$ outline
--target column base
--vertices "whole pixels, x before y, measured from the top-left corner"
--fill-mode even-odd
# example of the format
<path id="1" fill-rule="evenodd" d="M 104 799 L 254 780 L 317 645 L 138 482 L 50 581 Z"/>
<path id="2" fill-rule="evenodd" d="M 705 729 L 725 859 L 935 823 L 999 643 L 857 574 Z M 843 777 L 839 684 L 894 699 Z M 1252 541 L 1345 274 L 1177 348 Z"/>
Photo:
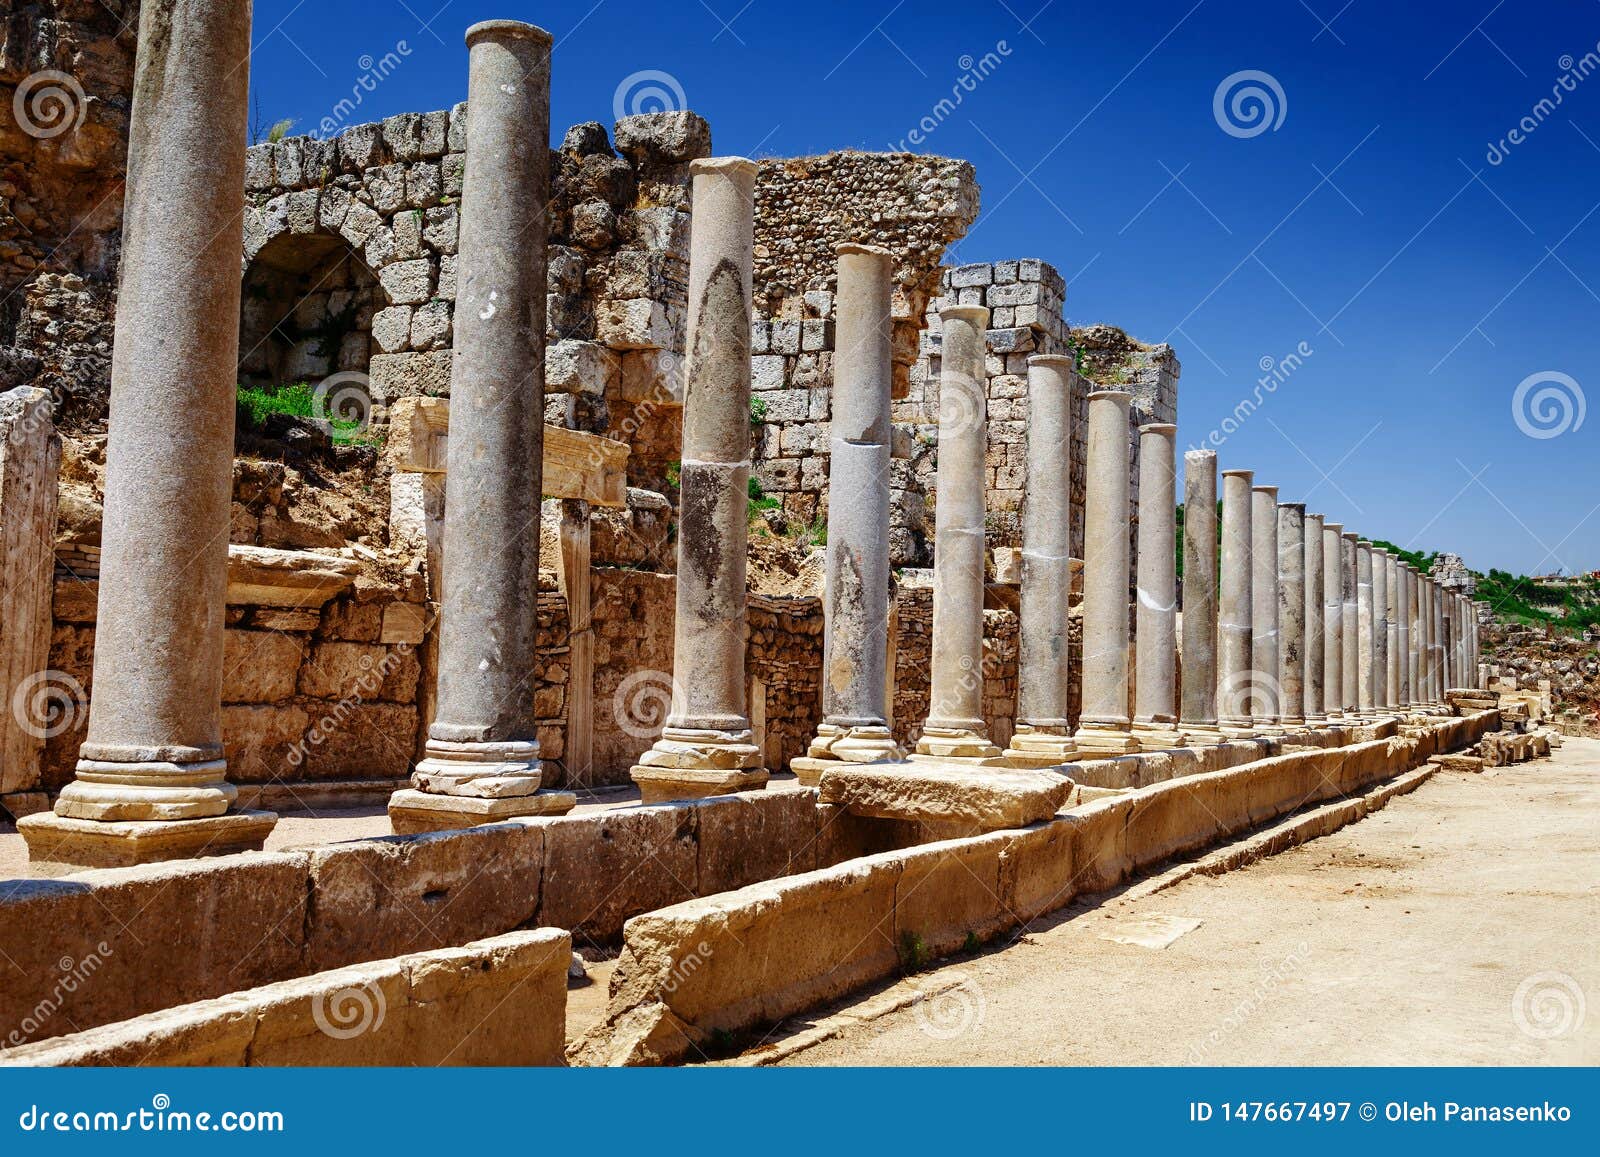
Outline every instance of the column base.
<path id="1" fill-rule="evenodd" d="M 28 848 L 30 865 L 35 875 L 54 876 L 94 868 L 124 867 L 147 863 L 225 855 L 247 851 L 260 851 L 279 818 L 275 813 L 263 811 L 239 811 L 219 816 L 174 820 L 91 820 L 45 812 L 21 818 L 16 825 Z"/>
<path id="2" fill-rule="evenodd" d="M 1022 723 L 1013 735 L 1010 745 L 1002 754 L 1007 766 L 1023 769 L 1041 769 L 1055 767 L 1075 760 L 1078 754 L 1076 746 L 1069 731 L 1064 727 L 1058 730 L 1042 730 Z"/>
<path id="3" fill-rule="evenodd" d="M 398 835 L 410 835 L 438 831 L 462 829 L 517 818 L 567 814 L 576 804 L 575 793 L 560 791 L 539 791 L 529 795 L 495 798 L 435 794 L 414 789 L 403 789 L 390 796 L 388 811 L 392 829 Z"/>
<path id="4" fill-rule="evenodd" d="M 98 822 L 178 821 L 222 817 L 237 799 L 237 788 L 226 780 L 226 761 L 220 759 L 183 762 L 164 760 L 113 761 L 80 757 L 73 780 L 59 794 L 53 811 L 61 817 Z"/>
<path id="5" fill-rule="evenodd" d="M 430 738 L 425 745 L 425 758 L 417 764 L 411 778 L 414 788 L 423 793 L 455 798 L 495 800 L 531 796 L 539 791 L 542 781 L 542 769 L 537 741 L 450 742 Z"/>
<path id="6" fill-rule="evenodd" d="M 823 722 L 809 746 L 807 755 L 793 759 L 788 766 L 803 786 L 817 787 L 823 771 L 851 764 L 905 763 L 906 755 L 886 725 L 876 724 L 845 726 Z"/>
<path id="7" fill-rule="evenodd" d="M 630 770 L 630 776 L 640 789 L 642 804 L 654 804 L 724 795 L 765 789 L 769 781 L 769 773 L 765 768 L 743 769 L 714 769 L 674 768 L 636 765 Z"/>
<path id="8" fill-rule="evenodd" d="M 916 755 L 945 759 L 982 760 L 999 758 L 1001 750 L 977 729 L 934 727 L 926 726 L 916 745 Z"/>
<path id="9" fill-rule="evenodd" d="M 1072 738 L 1080 753 L 1080 758 L 1091 755 L 1113 755 L 1136 754 L 1141 750 L 1140 742 L 1126 726 L 1092 724 L 1084 723 Z"/>
<path id="10" fill-rule="evenodd" d="M 1186 731 L 1175 724 L 1135 720 L 1131 727 L 1131 734 L 1139 742 L 1141 752 L 1145 752 L 1174 749 L 1189 746 Z"/>

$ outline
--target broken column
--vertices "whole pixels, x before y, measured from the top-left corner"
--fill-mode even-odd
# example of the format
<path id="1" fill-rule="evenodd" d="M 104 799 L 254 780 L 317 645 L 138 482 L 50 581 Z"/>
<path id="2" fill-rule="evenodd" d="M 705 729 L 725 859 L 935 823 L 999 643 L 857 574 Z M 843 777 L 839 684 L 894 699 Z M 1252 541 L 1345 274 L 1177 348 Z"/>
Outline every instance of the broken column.
<path id="1" fill-rule="evenodd" d="M 892 255 L 875 246 L 846 243 L 837 246 L 836 343 L 831 421 L 822 704 L 823 718 L 806 756 L 790 762 L 801 783 L 815 786 L 824 770 L 846 763 L 900 762 L 905 758 L 886 722 L 886 692 L 888 684 L 890 473 L 892 368 L 891 351 Z"/>
<path id="2" fill-rule="evenodd" d="M 1305 509 L 1302 503 L 1286 503 L 1277 506 L 1278 574 L 1277 589 L 1279 630 L 1278 663 L 1279 719 L 1284 725 L 1297 727 L 1304 724 L 1305 672 Z"/>
<path id="3" fill-rule="evenodd" d="M 1218 712 L 1225 734 L 1235 738 L 1253 734 L 1251 727 L 1249 686 L 1252 663 L 1253 610 L 1252 591 L 1252 516 L 1253 472 L 1246 470 L 1223 471 L 1223 487 L 1220 596 L 1218 636 Z"/>
<path id="4" fill-rule="evenodd" d="M 1280 683 L 1279 623 L 1277 487 L 1257 486 L 1252 491 L 1252 639 L 1250 696 L 1252 724 L 1258 734 L 1280 734 L 1282 689 Z"/>
<path id="5" fill-rule="evenodd" d="M 1013 766 L 1044 767 L 1066 762 L 1076 755 L 1069 720 L 1069 648 L 1068 613 L 1071 583 L 1070 546 L 1070 483 L 1073 358 L 1062 355 L 1036 355 L 1028 359 L 1027 487 L 1023 507 L 1023 541 L 1016 729 L 1005 757 Z"/>
<path id="6" fill-rule="evenodd" d="M 988 309 L 971 305 L 949 307 L 941 311 L 941 368 L 939 392 L 931 678 L 929 714 L 916 748 L 918 756 L 983 760 L 1001 755 L 1000 749 L 990 742 L 982 714 L 986 496 L 986 336 Z"/>
<path id="7" fill-rule="evenodd" d="M 681 457 L 672 708 L 661 736 L 630 772 L 645 804 L 759 789 L 769 781 L 749 720 L 745 677 L 751 370 L 751 282 L 756 163 L 743 157 L 699 159 L 690 163 L 692 205 Z"/>
<path id="8" fill-rule="evenodd" d="M 1135 710 L 1132 730 L 1143 751 L 1183 746 L 1187 740 L 1177 726 L 1177 706 L 1174 701 L 1176 674 L 1176 536 L 1175 424 L 1146 424 L 1139 428 L 1139 511 L 1137 541 Z"/>
<path id="9" fill-rule="evenodd" d="M 1357 708 L 1362 715 L 1369 716 L 1374 713 L 1375 701 L 1374 673 L 1376 669 L 1375 622 L 1372 544 L 1364 540 L 1357 540 L 1357 621 L 1358 625 L 1357 672 Z"/>
<path id="10" fill-rule="evenodd" d="M 1305 674 L 1304 712 L 1307 723 L 1321 723 L 1326 719 L 1325 698 L 1325 627 L 1323 609 L 1324 589 L 1324 561 L 1323 550 L 1324 516 L 1320 514 L 1306 514 L 1303 541 L 1305 580 L 1304 584 Z"/>
<path id="11" fill-rule="evenodd" d="M 1324 645 L 1324 711 L 1331 720 L 1343 716 L 1343 673 L 1345 621 L 1343 615 L 1342 578 L 1342 524 L 1324 522 L 1322 533 L 1323 568 L 1322 607 L 1325 638 Z"/>
<path id="12" fill-rule="evenodd" d="M 1373 706 L 1375 711 L 1381 711 L 1386 707 L 1388 656 L 1388 585 L 1387 572 L 1389 557 L 1386 551 L 1375 546 L 1372 548 L 1373 586 Z"/>
<path id="13" fill-rule="evenodd" d="M 1400 595 L 1399 560 L 1394 554 L 1388 554 L 1385 559 L 1387 600 L 1386 605 L 1386 644 L 1385 648 L 1386 668 L 1384 705 L 1391 710 L 1399 708 L 1399 613 Z"/>
<path id="14" fill-rule="evenodd" d="M 469 104 L 464 185 L 460 206 L 459 293 L 455 311 L 436 714 L 410 789 L 395 793 L 388 808 L 398 833 L 465 827 L 515 816 L 563 814 L 576 804 L 570 792 L 542 791 L 543 773 L 533 711 L 533 674 L 537 669 L 537 603 L 543 443 L 550 33 L 523 22 L 496 20 L 469 27 Z"/>
<path id="15" fill-rule="evenodd" d="M 89 724 L 74 778 L 59 795 L 54 812 L 25 817 L 19 824 L 33 860 L 45 870 L 117 865 L 260 848 L 277 819 L 272 813 L 231 811 L 238 790 L 227 781 L 220 722 L 238 344 L 250 23 L 250 5 L 176 0 L 142 7 L 135 60 L 106 464 L 99 603 Z"/>
<path id="16" fill-rule="evenodd" d="M 1218 593 L 1217 456 L 1214 450 L 1190 450 L 1185 455 L 1185 513 L 1183 539 L 1183 636 L 1181 682 L 1180 725 L 1191 745 L 1222 742 L 1217 703 L 1218 668 Z"/>
<path id="17" fill-rule="evenodd" d="M 1358 535 L 1353 532 L 1345 532 L 1341 537 L 1341 593 L 1343 608 L 1341 633 L 1343 641 L 1343 708 L 1346 713 L 1358 712 L 1360 656 L 1360 627 L 1358 581 Z"/>
<path id="18" fill-rule="evenodd" d="M 1131 735 L 1128 711 L 1130 454 L 1128 436 L 1131 392 L 1099 389 L 1089 394 L 1083 616 L 1082 714 L 1075 740 L 1081 752 L 1118 754 L 1138 752 L 1140 743 Z"/>

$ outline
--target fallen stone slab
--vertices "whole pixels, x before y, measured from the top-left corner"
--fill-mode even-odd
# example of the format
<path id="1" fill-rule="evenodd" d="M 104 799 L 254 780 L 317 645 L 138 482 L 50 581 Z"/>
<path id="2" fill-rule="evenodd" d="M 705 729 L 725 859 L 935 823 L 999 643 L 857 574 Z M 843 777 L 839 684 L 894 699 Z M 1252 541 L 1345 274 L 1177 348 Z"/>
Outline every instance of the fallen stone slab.
<path id="1" fill-rule="evenodd" d="M 1481 757 L 1467 754 L 1444 754 L 1431 756 L 1426 762 L 1443 770 L 1457 772 L 1480 773 L 1484 766 L 1484 761 Z"/>
<path id="2" fill-rule="evenodd" d="M 1069 777 L 1052 771 L 919 763 L 854 765 L 824 772 L 819 783 L 819 803 L 840 805 L 853 815 L 940 825 L 940 830 L 965 829 L 970 834 L 1022 827 L 1053 817 L 1068 801 L 1074 785 Z"/>
<path id="3" fill-rule="evenodd" d="M 229 547 L 227 603 L 283 607 L 319 607 L 353 586 L 360 569 L 356 560 L 316 552 L 288 550 L 234 544 Z"/>

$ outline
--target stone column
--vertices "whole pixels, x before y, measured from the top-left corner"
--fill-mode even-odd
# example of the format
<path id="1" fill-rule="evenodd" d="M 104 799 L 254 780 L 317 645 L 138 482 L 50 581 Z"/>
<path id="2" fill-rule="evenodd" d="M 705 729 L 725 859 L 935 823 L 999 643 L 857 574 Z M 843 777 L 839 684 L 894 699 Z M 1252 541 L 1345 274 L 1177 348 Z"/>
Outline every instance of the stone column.
<path id="1" fill-rule="evenodd" d="M 1445 628 L 1445 606 L 1447 595 L 1443 587 L 1434 581 L 1431 594 L 1434 620 L 1435 674 L 1434 701 L 1443 704 L 1446 685 L 1447 638 Z"/>
<path id="2" fill-rule="evenodd" d="M 986 334 L 989 311 L 982 306 L 953 306 L 941 311 L 941 353 L 931 676 L 929 715 L 917 745 L 917 755 L 943 758 L 984 759 L 1000 756 L 1000 749 L 990 742 L 982 713 L 986 492 Z"/>
<path id="3" fill-rule="evenodd" d="M 1399 562 L 1396 571 L 1396 578 L 1399 595 L 1396 610 L 1396 650 L 1398 658 L 1398 674 L 1397 705 L 1403 709 L 1408 708 L 1412 701 L 1411 676 L 1411 645 L 1410 610 L 1412 595 L 1411 582 L 1412 574 L 1411 567 L 1406 562 Z"/>
<path id="4" fill-rule="evenodd" d="M 1324 651 L 1324 710 L 1330 720 L 1341 718 L 1343 714 L 1344 662 L 1344 636 L 1347 629 L 1343 613 L 1342 580 L 1342 524 L 1324 522 L 1322 533 L 1323 571 L 1322 596 L 1322 610 L 1325 636 Z"/>
<path id="5" fill-rule="evenodd" d="M 1364 717 L 1374 714 L 1375 702 L 1374 676 L 1376 669 L 1374 591 L 1372 545 L 1364 540 L 1357 541 L 1357 621 L 1358 625 L 1357 670 L 1357 708 Z"/>
<path id="6" fill-rule="evenodd" d="M 1036 355 L 1028 359 L 1027 485 L 1023 509 L 1023 545 L 1016 731 L 1004 756 L 1014 766 L 1045 767 L 1067 762 L 1076 755 L 1069 720 L 1068 614 L 1071 584 L 1070 483 L 1073 358 L 1061 355 Z"/>
<path id="7" fill-rule="evenodd" d="M 1306 678 L 1305 638 L 1306 634 L 1305 513 L 1304 503 L 1288 503 L 1277 506 L 1278 573 L 1275 593 L 1278 601 L 1279 636 L 1277 681 L 1279 690 L 1279 713 L 1281 722 L 1288 727 L 1303 726 Z"/>
<path id="8" fill-rule="evenodd" d="M 464 827 L 516 816 L 566 813 L 576 802 L 572 792 L 540 791 L 543 775 L 533 713 L 533 675 L 540 665 L 537 650 L 537 601 L 543 440 L 550 34 L 529 24 L 505 20 L 479 23 L 468 29 L 470 108 L 460 226 L 444 532 L 444 557 L 438 662 L 438 710 L 410 789 L 395 793 L 390 802 L 391 825 L 400 833 Z"/>
<path id="9" fill-rule="evenodd" d="M 1281 734 L 1282 702 L 1279 621 L 1277 487 L 1256 486 L 1252 492 L 1252 641 L 1250 701 L 1252 721 L 1257 734 Z"/>
<path id="10" fill-rule="evenodd" d="M 1219 627 L 1218 632 L 1218 712 L 1226 736 L 1242 737 L 1254 734 L 1250 714 L 1253 619 L 1252 582 L 1252 494 L 1253 472 L 1246 470 L 1223 471 L 1223 491 Z"/>
<path id="11" fill-rule="evenodd" d="M 791 760 L 791 768 L 803 784 L 815 786 L 824 770 L 848 763 L 901 762 L 905 755 L 893 738 L 887 719 L 890 588 L 889 553 L 892 360 L 891 355 L 892 254 L 875 246 L 847 243 L 837 246 L 836 339 L 830 444 L 825 597 L 825 642 L 822 684 L 823 719 L 805 757 Z"/>
<path id="12" fill-rule="evenodd" d="M 74 780 L 60 793 L 53 812 L 26 817 L 19 825 L 38 871 L 117 865 L 259 848 L 277 818 L 270 813 L 231 811 L 238 792 L 227 780 L 220 717 L 237 363 L 251 16 L 250 5 L 176 0 L 142 6 L 135 62 L 106 462 L 99 605 L 89 721 Z"/>
<path id="13" fill-rule="evenodd" d="M 1218 595 L 1217 456 L 1214 451 L 1194 450 L 1185 453 L 1185 494 L 1182 652 L 1180 725 L 1191 745 L 1222 743 L 1217 704 Z"/>
<path id="14" fill-rule="evenodd" d="M 1429 707 L 1436 702 L 1434 674 L 1435 670 L 1433 604 L 1433 586 L 1431 578 L 1424 574 L 1419 574 L 1420 616 L 1421 622 L 1422 704 Z"/>
<path id="15" fill-rule="evenodd" d="M 1425 597 L 1425 580 L 1420 571 L 1413 567 L 1409 577 L 1410 597 L 1409 601 L 1410 635 L 1409 653 L 1412 676 L 1412 706 L 1420 706 L 1427 701 L 1427 634 L 1423 609 Z"/>
<path id="16" fill-rule="evenodd" d="M 1143 751 L 1184 746 L 1187 739 L 1177 727 L 1178 713 L 1174 699 L 1176 678 L 1176 533 L 1175 424 L 1146 424 L 1139 428 L 1139 515 L 1137 529 L 1136 638 L 1135 709 L 1133 731 Z"/>
<path id="17" fill-rule="evenodd" d="M 1130 448 L 1129 443 L 1129 412 L 1132 394 L 1121 390 L 1097 390 L 1089 394 L 1083 619 L 1082 711 L 1076 741 L 1081 752 L 1120 754 L 1140 751 L 1138 740 L 1131 735 L 1128 712 Z"/>
<path id="18" fill-rule="evenodd" d="M 1358 713 L 1360 657 L 1360 625 L 1358 583 L 1358 534 L 1346 531 L 1341 537 L 1341 577 L 1343 660 L 1343 706 L 1346 713 Z"/>
<path id="19" fill-rule="evenodd" d="M 1374 710 L 1381 712 L 1387 705 L 1388 635 L 1389 625 L 1388 552 L 1374 546 L 1372 553 L 1373 579 L 1373 698 Z"/>
<path id="20" fill-rule="evenodd" d="M 1305 680 L 1304 713 L 1308 723 L 1320 724 L 1326 719 L 1325 696 L 1325 626 L 1323 609 L 1324 585 L 1324 559 L 1323 550 L 1324 516 L 1320 514 L 1306 514 L 1302 547 L 1304 558 L 1305 582 L 1304 614 L 1305 632 Z"/>
<path id="21" fill-rule="evenodd" d="M 1390 553 L 1385 560 L 1385 568 L 1387 588 L 1386 639 L 1385 653 L 1386 659 L 1385 697 L 1384 705 L 1394 711 L 1399 708 L 1399 609 L 1401 598 L 1399 572 L 1399 559 Z"/>
<path id="22" fill-rule="evenodd" d="M 751 429 L 751 281 L 756 163 L 743 157 L 694 160 L 690 165 L 692 207 L 680 482 L 672 709 L 661 737 L 630 772 L 645 804 L 764 788 L 769 778 L 748 717 L 745 657 L 747 634 L 748 491 Z"/>

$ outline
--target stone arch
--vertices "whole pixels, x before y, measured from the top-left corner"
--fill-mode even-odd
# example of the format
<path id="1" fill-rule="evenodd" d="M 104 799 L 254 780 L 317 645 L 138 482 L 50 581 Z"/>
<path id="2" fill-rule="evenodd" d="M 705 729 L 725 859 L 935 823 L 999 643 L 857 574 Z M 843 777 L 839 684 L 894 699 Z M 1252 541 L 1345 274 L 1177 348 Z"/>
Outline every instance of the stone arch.
<path id="1" fill-rule="evenodd" d="M 322 231 L 299 233 L 284 229 L 268 237 L 244 266 L 241 318 L 239 380 L 245 385 L 275 387 L 303 381 L 315 384 L 340 371 L 367 374 L 373 349 L 371 332 L 375 313 L 389 303 L 379 281 L 349 242 L 338 233 Z"/>

